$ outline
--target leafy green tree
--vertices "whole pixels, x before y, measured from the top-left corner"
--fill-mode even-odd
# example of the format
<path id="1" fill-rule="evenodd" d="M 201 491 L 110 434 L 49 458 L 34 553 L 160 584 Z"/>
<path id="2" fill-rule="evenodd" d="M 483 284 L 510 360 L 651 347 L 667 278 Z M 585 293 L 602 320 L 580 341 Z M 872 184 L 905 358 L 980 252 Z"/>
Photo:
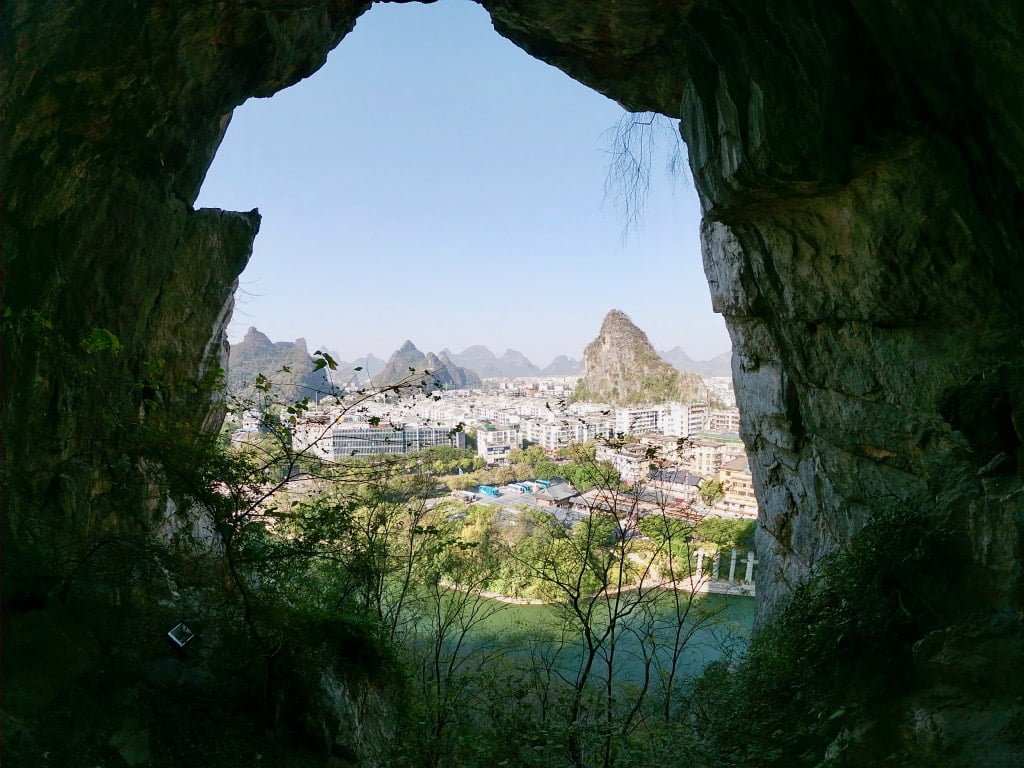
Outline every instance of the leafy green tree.
<path id="1" fill-rule="evenodd" d="M 534 472 L 532 468 L 529 464 L 523 463 L 515 463 L 511 466 L 513 477 L 516 482 L 521 482 L 532 479 L 534 476 Z"/>
<path id="2" fill-rule="evenodd" d="M 694 531 L 694 537 L 704 542 L 711 543 L 722 549 L 734 548 L 749 550 L 754 548 L 754 535 L 757 524 L 755 520 L 739 520 L 710 516 L 703 519 L 696 527 Z"/>
<path id="3" fill-rule="evenodd" d="M 547 455 L 541 447 L 536 445 L 532 445 L 522 449 L 516 449 L 511 452 L 509 459 L 513 465 L 523 464 L 530 468 L 531 473 L 527 479 L 533 478 L 547 480 L 559 476 L 559 469 L 557 464 L 551 459 Z"/>
<path id="4" fill-rule="evenodd" d="M 724 489 L 721 481 L 716 478 L 706 478 L 698 485 L 698 493 L 706 506 L 710 507 L 719 501 L 724 498 Z"/>

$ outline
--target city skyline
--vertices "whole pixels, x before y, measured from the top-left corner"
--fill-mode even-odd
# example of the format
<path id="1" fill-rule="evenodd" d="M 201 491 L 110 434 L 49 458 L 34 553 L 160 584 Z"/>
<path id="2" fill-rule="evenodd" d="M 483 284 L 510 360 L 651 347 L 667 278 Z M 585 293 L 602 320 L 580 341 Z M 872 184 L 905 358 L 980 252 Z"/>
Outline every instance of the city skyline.
<path id="1" fill-rule="evenodd" d="M 651 172 L 651 191 L 641 223 L 623 239 L 624 215 L 605 192 L 610 130 L 624 114 L 620 106 L 530 57 L 492 31 L 485 11 L 466 1 L 427 6 L 373 6 L 316 75 L 269 99 L 253 99 L 236 110 L 196 205 L 238 210 L 259 208 L 264 217 L 249 267 L 243 275 L 229 338 L 237 342 L 252 325 L 277 342 L 305 337 L 313 349 L 326 346 L 348 360 L 370 352 L 385 358 L 409 338 L 424 352 L 484 345 L 500 356 L 509 347 L 542 367 L 559 354 L 579 358 L 610 308 L 623 309 L 661 350 L 680 346 L 694 359 L 708 359 L 730 349 L 723 319 L 712 312 L 699 249 L 699 206 L 687 171 L 671 181 L 658 160 Z"/>

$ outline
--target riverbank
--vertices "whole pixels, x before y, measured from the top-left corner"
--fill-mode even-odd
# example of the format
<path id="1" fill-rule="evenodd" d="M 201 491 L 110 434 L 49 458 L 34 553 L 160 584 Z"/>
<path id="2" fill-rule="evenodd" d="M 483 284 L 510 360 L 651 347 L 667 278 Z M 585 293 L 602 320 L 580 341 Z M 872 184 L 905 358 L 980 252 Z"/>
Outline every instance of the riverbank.
<path id="1" fill-rule="evenodd" d="M 712 594 L 735 597 L 756 597 L 756 586 L 752 583 L 702 578 L 696 579 L 692 576 L 678 581 L 647 585 L 647 590 L 682 591 L 699 594 Z M 473 590 L 444 580 L 443 587 L 462 592 L 472 592 L 480 597 L 509 605 L 536 606 L 553 605 L 558 601 L 548 601 L 537 598 L 518 597 L 485 590 Z M 609 595 L 636 590 L 641 585 L 634 584 L 617 590 L 610 590 L 605 593 Z"/>

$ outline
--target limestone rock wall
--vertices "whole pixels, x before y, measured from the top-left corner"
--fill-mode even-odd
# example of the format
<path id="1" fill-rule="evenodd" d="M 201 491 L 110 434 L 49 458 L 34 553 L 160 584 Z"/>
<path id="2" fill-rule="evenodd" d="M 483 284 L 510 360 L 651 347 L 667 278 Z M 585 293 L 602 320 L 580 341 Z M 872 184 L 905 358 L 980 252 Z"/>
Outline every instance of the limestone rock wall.
<path id="1" fill-rule="evenodd" d="M 584 370 L 574 394 L 575 399 L 621 405 L 660 403 L 671 401 L 692 402 L 705 399 L 707 392 L 702 380 L 694 373 L 679 371 L 658 355 L 645 333 L 621 310 L 610 310 L 604 319 L 598 335 L 584 350 Z"/>
<path id="2" fill-rule="evenodd" d="M 871 515 L 895 507 L 966 518 L 971 535 L 964 554 L 977 566 L 985 600 L 1020 604 L 1019 502 L 1001 477 L 1020 487 L 1024 370 L 1020 340 L 1024 331 L 1021 220 L 1012 212 L 1020 200 L 1021 167 L 1002 146 L 1020 125 L 1022 102 L 1002 92 L 1010 72 L 969 83 L 949 62 L 981 59 L 970 47 L 987 33 L 1013 34 L 1022 21 L 1008 13 L 1003 28 L 964 18 L 889 14 L 860 2 L 845 15 L 810 4 L 791 15 L 741 10 L 751 34 L 738 33 L 741 11 L 699 8 L 689 18 L 698 35 L 683 101 L 682 123 L 705 212 L 702 234 L 706 267 L 715 308 L 725 314 L 734 341 L 737 394 L 764 513 L 760 581 L 763 611 Z M 906 35 L 897 47 L 889 24 L 901 25 Z M 1004 113 L 993 116 L 986 106 L 999 100 Z"/>
<path id="3" fill-rule="evenodd" d="M 5 588 L 8 600 L 36 602 L 101 539 L 126 525 L 146 527 L 152 486 L 131 450 L 132 427 L 156 402 L 173 418 L 198 425 L 219 423 L 202 381 L 226 352 L 224 333 L 237 277 L 247 261 L 260 216 L 191 208 L 234 107 L 252 95 L 269 95 L 316 70 L 369 2 L 138 3 L 125 1 L 13 0 L 2 7 L 3 93 L 3 306 L 2 386 Z M 113 335 L 120 348 L 84 356 L 82 343 L 96 328 Z"/>

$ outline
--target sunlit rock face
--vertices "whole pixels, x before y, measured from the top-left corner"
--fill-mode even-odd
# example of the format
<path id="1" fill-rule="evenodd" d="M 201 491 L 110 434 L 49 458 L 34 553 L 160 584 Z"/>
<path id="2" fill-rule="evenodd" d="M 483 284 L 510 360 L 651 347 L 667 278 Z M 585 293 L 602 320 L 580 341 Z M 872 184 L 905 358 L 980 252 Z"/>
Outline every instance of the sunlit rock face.
<path id="1" fill-rule="evenodd" d="M 979 615 L 1015 617 L 1021 608 L 1022 435 L 1024 431 L 1024 194 L 1024 57 L 1020 53 L 1024 8 L 1019 2 L 921 4 L 878 0 L 851 2 L 482 1 L 500 34 L 627 107 L 679 116 L 703 210 L 704 259 L 714 305 L 725 316 L 733 339 L 737 396 L 763 514 L 758 582 L 762 614 L 873 515 L 894 508 L 964 520 L 963 556 Z M 369 2 L 98 3 L 81 0 L 13 0 L 4 5 L 4 267 L 3 414 L 5 567 L 9 578 L 20 551 L 72 557 L 113 526 L 149 524 L 140 510 L 114 501 L 113 491 L 137 482 L 141 472 L 125 453 L 124 419 L 103 418 L 112 403 L 135 414 L 153 397 L 174 397 L 197 427 L 212 419 L 198 383 L 223 352 L 223 331 L 235 279 L 247 260 L 259 216 L 190 208 L 234 107 L 250 96 L 267 96 L 316 71 Z M 122 347 L 117 354 L 83 352 L 82 341 L 96 328 L 110 330 Z M 31 601 L 46 589 L 18 572 L 4 586 Z M 1002 654 L 1020 661 L 1019 643 Z"/>
<path id="2" fill-rule="evenodd" d="M 584 350 L 584 370 L 574 395 L 575 399 L 620 405 L 650 404 L 671 401 L 692 402 L 705 399 L 707 392 L 700 377 L 692 373 L 679 371 L 659 356 L 646 335 L 627 315 L 619 310 L 610 310 L 605 317 L 597 337 Z"/>

